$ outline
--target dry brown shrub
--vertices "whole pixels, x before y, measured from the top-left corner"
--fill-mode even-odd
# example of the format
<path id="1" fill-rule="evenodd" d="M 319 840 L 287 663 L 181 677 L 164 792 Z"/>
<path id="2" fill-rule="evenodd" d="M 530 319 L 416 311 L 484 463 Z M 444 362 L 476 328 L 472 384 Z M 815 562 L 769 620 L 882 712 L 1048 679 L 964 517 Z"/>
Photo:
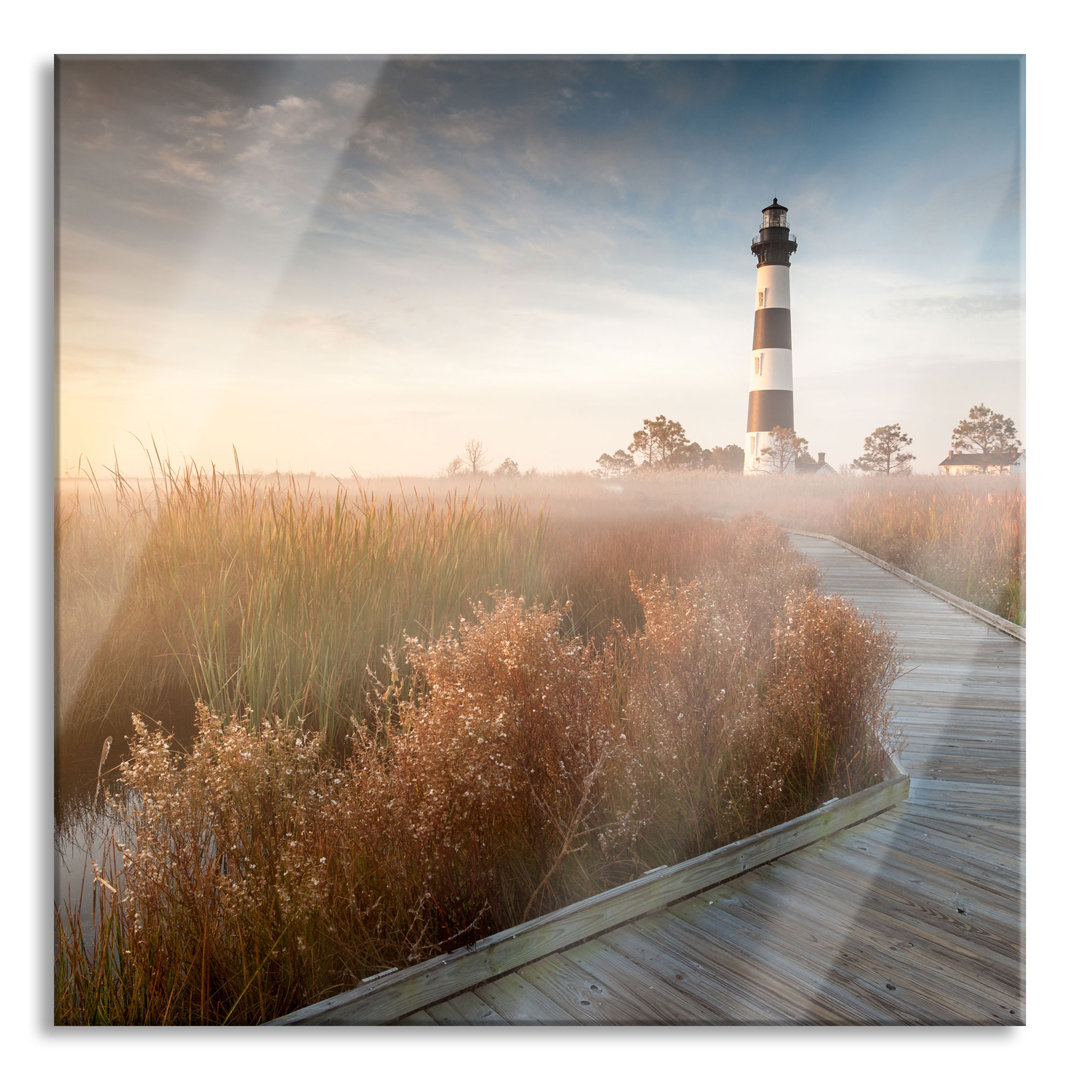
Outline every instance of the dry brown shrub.
<path id="1" fill-rule="evenodd" d="M 660 578 L 634 587 L 646 613 L 645 628 L 632 640 L 625 722 L 635 760 L 635 789 L 650 824 L 641 845 L 652 861 L 678 861 L 806 812 L 832 796 L 848 793 L 882 778 L 886 755 L 881 749 L 888 722 L 883 695 L 898 673 L 894 643 L 836 597 L 824 598 L 811 591 L 817 575 L 792 552 L 777 527 L 759 518 L 738 521 L 729 529 L 734 559 L 725 572 L 710 580 L 673 585 Z"/>
<path id="2" fill-rule="evenodd" d="M 609 778 L 618 768 L 623 750 L 618 739 L 612 679 L 603 654 L 591 644 L 559 632 L 564 613 L 559 607 L 527 606 L 521 598 L 495 593 L 488 607 L 476 606 L 473 619 L 429 646 L 411 640 L 406 653 L 415 682 L 396 710 L 401 728 L 366 737 L 348 772 L 366 804 L 376 794 L 383 808 L 377 834 L 394 839 L 397 860 L 413 890 L 405 907 L 428 909 L 426 918 L 440 941 L 477 928 L 489 930 L 549 908 L 577 891 L 595 887 L 596 860 L 587 839 L 601 829 L 614 829 L 606 797 Z"/>

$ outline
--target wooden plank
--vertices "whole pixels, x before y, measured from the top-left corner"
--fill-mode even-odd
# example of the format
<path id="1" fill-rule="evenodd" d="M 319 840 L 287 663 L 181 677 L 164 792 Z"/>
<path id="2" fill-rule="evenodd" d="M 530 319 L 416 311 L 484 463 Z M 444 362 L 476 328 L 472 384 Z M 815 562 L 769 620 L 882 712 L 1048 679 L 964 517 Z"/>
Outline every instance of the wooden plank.
<path id="1" fill-rule="evenodd" d="M 717 1024 L 717 1013 L 646 969 L 600 939 L 593 939 L 566 951 L 565 955 L 594 979 L 607 986 L 641 1016 L 641 1023 L 684 1024 Z"/>
<path id="2" fill-rule="evenodd" d="M 491 982 L 477 986 L 474 993 L 510 1024 L 521 1025 L 562 1025 L 575 1023 L 573 1017 L 516 972 L 511 972 Z"/>
<path id="3" fill-rule="evenodd" d="M 901 975 L 892 966 L 899 962 L 905 968 L 907 986 L 940 997 L 946 987 L 954 1000 L 947 1008 L 966 1015 L 984 1010 L 989 1002 L 1014 1000 L 1017 992 L 1016 966 L 984 950 L 985 939 L 970 937 L 967 924 L 928 920 L 924 909 L 911 916 L 911 893 L 904 894 L 902 904 L 881 891 L 877 882 L 868 882 L 860 894 L 850 880 L 836 874 L 831 890 L 824 876 L 817 879 L 819 888 L 810 893 L 809 884 L 815 877 L 803 866 L 769 867 L 769 873 L 748 877 L 720 908 L 735 912 L 744 923 L 755 923 L 778 937 L 788 936 L 790 925 L 812 938 L 816 946 L 835 963 L 850 964 L 856 959 L 880 971 L 894 984 Z M 793 903 L 793 897 L 801 901 L 810 894 L 809 903 Z M 702 895 L 713 898 L 718 889 Z"/>
<path id="4" fill-rule="evenodd" d="M 834 949 L 823 947 L 826 941 L 812 924 L 801 918 L 801 910 L 783 904 L 779 910 L 770 907 L 759 916 L 742 902 L 742 892 L 739 888 L 737 907 L 732 905 L 730 897 L 711 889 L 678 911 L 686 919 L 695 910 L 701 914 L 694 920 L 700 925 L 716 929 L 725 918 L 730 920 L 729 934 L 737 933 L 742 940 L 753 944 L 761 962 L 770 954 L 798 958 L 797 966 L 786 968 L 784 973 L 788 996 L 795 1002 L 800 996 L 815 999 L 824 996 L 847 1015 L 846 1023 L 896 1023 L 902 1020 L 918 1022 L 922 1015 L 899 1008 L 881 979 L 874 979 L 871 972 L 857 969 L 839 959 Z M 768 877 L 767 867 L 748 878 Z"/>
<path id="5" fill-rule="evenodd" d="M 752 1024 L 760 1013 L 755 1011 L 749 995 L 738 992 L 726 978 L 703 967 L 697 946 L 684 944 L 666 934 L 666 926 L 673 920 L 657 917 L 651 929 L 647 918 L 613 929 L 596 940 L 636 964 L 653 980 L 662 982 L 712 1015 L 712 1024 Z"/>
<path id="6" fill-rule="evenodd" d="M 625 1025 L 657 1023 L 656 1019 L 638 1003 L 616 993 L 601 979 L 583 970 L 563 953 L 554 953 L 518 970 L 518 974 L 572 1017 L 575 1022 L 583 1024 Z"/>
<path id="7" fill-rule="evenodd" d="M 724 965 L 726 971 L 743 985 L 754 984 L 764 998 L 766 1004 L 757 1022 L 768 1021 L 769 1017 L 787 1014 L 797 1023 L 818 1024 L 848 1024 L 858 1022 L 860 1014 L 842 994 L 821 994 L 818 974 L 806 962 L 804 957 L 783 950 L 775 939 L 754 933 L 742 921 L 729 919 L 704 898 L 693 898 L 672 907 L 667 914 L 669 919 L 675 917 L 697 930 L 706 944 L 702 950 L 703 956 Z"/>
<path id="8" fill-rule="evenodd" d="M 721 939 L 743 959 L 740 968 L 746 972 L 747 979 L 771 989 L 770 1012 L 781 1008 L 800 1016 L 800 1022 L 819 1024 L 867 1023 L 867 1012 L 884 1013 L 895 1023 L 929 1023 L 936 1015 L 915 995 L 896 991 L 890 963 L 855 965 L 831 948 L 815 955 L 806 945 L 798 951 L 787 947 L 781 937 L 754 928 L 753 924 L 717 903 L 709 904 L 706 894 L 673 908 L 671 913 L 691 923 L 712 938 Z M 765 1012 L 758 1022 L 767 1021 L 771 1013 Z"/>
<path id="9" fill-rule="evenodd" d="M 964 907 L 964 915 L 958 913 L 947 888 L 937 892 L 903 885 L 893 886 L 883 874 L 864 881 L 860 892 L 857 875 L 847 875 L 833 865 L 817 869 L 804 863 L 779 869 L 773 888 L 780 888 L 780 902 L 794 894 L 808 901 L 802 918 L 824 930 L 842 920 L 840 926 L 860 948 L 873 948 L 866 932 L 872 928 L 882 936 L 917 937 L 923 942 L 926 957 L 936 957 L 944 968 L 953 967 L 960 982 L 977 977 L 976 989 L 993 979 L 998 980 L 1002 993 L 1015 992 L 1022 949 L 1008 926 L 991 918 L 984 909 Z M 759 883 L 747 882 L 746 887 L 751 896 Z M 851 898 L 844 907 L 844 896 Z M 778 885 L 790 873 L 783 886 Z"/>
<path id="10" fill-rule="evenodd" d="M 912 584 L 957 608 L 964 613 L 975 617 L 996 629 L 1016 638 L 1021 641 L 1026 641 L 1026 632 L 1024 628 L 955 595 L 946 590 L 897 567 L 840 539 L 822 534 L 807 533 L 796 530 L 787 530 L 811 538 L 829 541 L 863 558 L 906 582 Z"/>
<path id="11" fill-rule="evenodd" d="M 621 933 L 632 931 L 645 937 L 653 946 L 683 965 L 683 977 L 678 983 L 679 988 L 720 1013 L 727 1024 L 756 1024 L 761 1023 L 794 1024 L 807 1023 L 806 1012 L 780 993 L 777 986 L 759 978 L 759 971 L 728 947 L 728 943 L 701 930 L 665 911 L 636 921 L 629 927 L 620 928 Z M 604 934 L 603 941 L 624 943 L 625 935 Z"/>
<path id="12" fill-rule="evenodd" d="M 428 1012 L 421 1010 L 399 1019 L 394 1022 L 397 1024 L 407 1026 L 436 1026 L 437 1022 Z"/>
<path id="13" fill-rule="evenodd" d="M 506 1026 L 506 1021 L 481 999 L 471 992 L 465 992 L 449 1000 L 431 1005 L 424 1011 L 439 1024 L 445 1026 Z"/>

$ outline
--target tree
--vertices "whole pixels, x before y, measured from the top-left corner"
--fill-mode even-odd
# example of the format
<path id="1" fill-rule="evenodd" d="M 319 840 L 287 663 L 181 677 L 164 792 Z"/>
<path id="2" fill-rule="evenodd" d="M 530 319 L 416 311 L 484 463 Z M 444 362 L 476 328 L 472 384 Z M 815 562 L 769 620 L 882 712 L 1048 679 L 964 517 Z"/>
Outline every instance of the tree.
<path id="1" fill-rule="evenodd" d="M 643 420 L 643 428 L 634 433 L 633 440 L 628 448 L 631 454 L 641 454 L 644 458 L 642 465 L 648 468 L 671 468 L 677 464 L 679 454 L 689 445 L 684 429 L 680 423 L 668 420 L 662 414 L 651 420 Z"/>
<path id="2" fill-rule="evenodd" d="M 707 456 L 710 452 L 703 449 L 697 441 L 678 447 L 667 460 L 666 467 L 690 470 L 699 470 L 707 467 Z"/>
<path id="3" fill-rule="evenodd" d="M 495 477 L 515 478 L 519 476 L 520 472 L 518 464 L 510 458 L 506 458 L 494 471 Z"/>
<path id="4" fill-rule="evenodd" d="M 601 478 L 616 478 L 624 476 L 635 468 L 635 463 L 632 455 L 619 448 L 613 455 L 604 453 L 597 460 L 598 469 L 594 470 L 595 474 Z"/>
<path id="5" fill-rule="evenodd" d="M 744 468 L 745 452 L 744 447 L 734 444 L 729 444 L 723 447 L 717 446 L 705 452 L 706 466 L 725 472 L 742 473 Z"/>
<path id="6" fill-rule="evenodd" d="M 1014 422 L 1000 413 L 993 412 L 983 404 L 971 407 L 967 419 L 961 421 L 953 430 L 952 448 L 957 451 L 985 455 L 1018 451 L 1021 445 L 1016 433 Z M 985 462 L 980 468 L 984 473 L 988 466 Z"/>
<path id="7" fill-rule="evenodd" d="M 915 456 L 902 450 L 913 441 L 907 434 L 902 433 L 899 423 L 877 428 L 864 439 L 864 454 L 852 462 L 852 467 L 865 472 L 881 472 L 887 475 L 894 473 L 906 474 L 910 472 L 910 463 Z"/>
<path id="8" fill-rule="evenodd" d="M 808 452 L 808 441 L 798 436 L 793 429 L 775 427 L 770 432 L 771 444 L 760 452 L 767 471 L 781 473 L 792 470 L 801 456 Z"/>
<path id="9" fill-rule="evenodd" d="M 459 457 L 455 457 L 445 468 L 442 475 L 450 478 L 461 474 L 464 470 L 465 462 Z"/>
<path id="10" fill-rule="evenodd" d="M 597 467 L 592 473 L 601 478 L 619 478 L 636 469 L 693 470 L 711 469 L 742 473 L 744 458 L 744 449 L 736 444 L 704 450 L 699 443 L 689 441 L 681 424 L 660 414 L 652 420 L 644 419 L 642 429 L 635 432 L 627 451 L 618 450 L 613 454 L 602 454 L 597 460 Z M 643 460 L 639 464 L 634 454 L 640 454 Z"/>
<path id="11" fill-rule="evenodd" d="M 470 468 L 471 474 L 478 474 L 486 460 L 486 453 L 482 444 L 479 440 L 473 439 L 466 443 L 465 450 L 466 460 Z"/>

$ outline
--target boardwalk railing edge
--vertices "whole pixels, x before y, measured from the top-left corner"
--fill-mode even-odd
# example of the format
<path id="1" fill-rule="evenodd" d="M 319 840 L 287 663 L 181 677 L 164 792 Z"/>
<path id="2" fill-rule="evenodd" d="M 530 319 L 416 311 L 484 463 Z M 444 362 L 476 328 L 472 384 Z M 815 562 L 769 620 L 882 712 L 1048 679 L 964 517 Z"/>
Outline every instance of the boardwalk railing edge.
<path id="1" fill-rule="evenodd" d="M 1026 643 L 1026 629 L 968 601 L 906 571 L 837 537 L 788 527 L 787 532 L 805 537 L 830 541 L 884 569 L 906 581 L 915 585 L 973 616 L 1006 633 Z"/>
<path id="2" fill-rule="evenodd" d="M 438 957 L 403 970 L 392 970 L 359 986 L 271 1021 L 270 1025 L 321 1025 L 378 1024 L 393 1021 L 521 966 L 713 886 L 868 819 L 903 802 L 908 793 L 910 778 L 890 759 L 889 776 L 880 783 L 842 799 L 834 799 L 805 815 L 679 864 L 650 871 L 642 877 Z"/>

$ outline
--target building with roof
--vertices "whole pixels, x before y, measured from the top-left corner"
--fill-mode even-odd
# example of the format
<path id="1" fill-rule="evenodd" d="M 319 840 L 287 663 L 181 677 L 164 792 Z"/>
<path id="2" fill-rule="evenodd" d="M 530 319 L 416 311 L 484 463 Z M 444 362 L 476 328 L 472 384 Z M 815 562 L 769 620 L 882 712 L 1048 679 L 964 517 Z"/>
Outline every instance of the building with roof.
<path id="1" fill-rule="evenodd" d="M 796 461 L 795 470 L 798 475 L 827 475 L 834 476 L 838 475 L 835 469 L 825 461 L 825 453 L 819 451 L 816 462 L 806 454 Z"/>
<path id="2" fill-rule="evenodd" d="M 950 450 L 947 458 L 938 464 L 944 475 L 965 475 L 982 473 L 989 474 L 1006 474 L 1015 471 L 1024 471 L 1023 450 L 988 453 L 963 453 Z M 1013 468 L 1018 462 L 1021 467 L 1017 470 Z"/>

